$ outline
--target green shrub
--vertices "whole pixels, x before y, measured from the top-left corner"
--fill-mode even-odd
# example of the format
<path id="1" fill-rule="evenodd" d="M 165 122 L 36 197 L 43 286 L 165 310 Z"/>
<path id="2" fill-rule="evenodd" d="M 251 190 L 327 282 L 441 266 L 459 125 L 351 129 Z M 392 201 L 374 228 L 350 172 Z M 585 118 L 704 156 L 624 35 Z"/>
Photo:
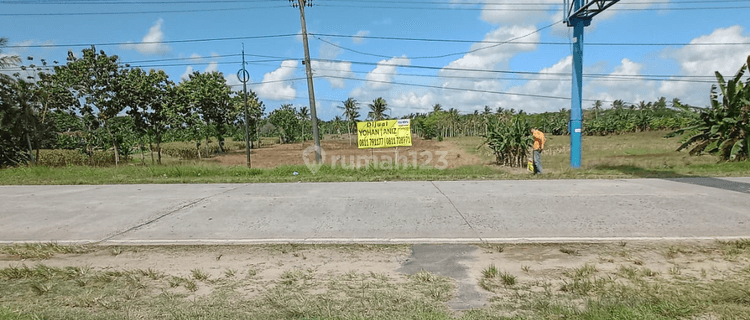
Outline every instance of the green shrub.
<path id="1" fill-rule="evenodd" d="M 110 150 L 104 151 L 98 150 L 93 152 L 91 157 L 77 150 L 57 149 L 50 150 L 48 149 L 42 149 L 39 154 L 39 158 L 36 163 L 41 166 L 53 167 L 76 166 L 88 165 L 99 166 L 109 166 L 115 164 L 114 157 L 114 151 Z M 128 159 L 122 159 L 122 161 L 126 161 Z"/>
<path id="2" fill-rule="evenodd" d="M 199 159 L 195 141 L 190 142 L 174 142 L 166 143 L 161 145 L 163 154 L 168 156 L 175 157 L 185 160 Z M 218 142 L 210 141 L 206 147 L 205 141 L 202 141 L 200 148 L 200 158 L 206 158 L 220 153 L 220 150 Z M 244 149 L 245 145 L 244 141 L 234 141 L 228 138 L 224 143 L 224 147 L 225 151 L 229 152 L 237 150 Z"/>

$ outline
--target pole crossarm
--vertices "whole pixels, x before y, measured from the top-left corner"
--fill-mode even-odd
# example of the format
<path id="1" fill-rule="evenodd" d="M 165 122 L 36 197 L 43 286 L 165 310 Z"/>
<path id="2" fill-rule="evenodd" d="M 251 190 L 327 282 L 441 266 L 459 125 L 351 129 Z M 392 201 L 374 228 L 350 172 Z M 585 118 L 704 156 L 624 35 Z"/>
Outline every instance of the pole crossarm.
<path id="1" fill-rule="evenodd" d="M 580 19 L 580 20 L 589 21 L 595 16 L 620 1 L 618 0 L 586 0 L 576 11 L 576 0 L 571 1 L 565 0 L 565 7 L 566 12 L 565 17 L 565 21 L 570 28 L 574 25 L 573 20 Z"/>

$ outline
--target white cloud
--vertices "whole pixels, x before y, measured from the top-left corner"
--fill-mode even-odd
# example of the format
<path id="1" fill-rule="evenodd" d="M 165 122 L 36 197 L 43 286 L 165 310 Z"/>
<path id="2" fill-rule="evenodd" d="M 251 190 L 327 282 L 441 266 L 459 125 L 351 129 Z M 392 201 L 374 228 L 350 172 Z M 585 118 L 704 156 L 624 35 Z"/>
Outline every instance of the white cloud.
<path id="1" fill-rule="evenodd" d="M 414 113 L 425 113 L 431 111 L 434 104 L 438 103 L 435 95 L 436 94 L 430 91 L 422 93 L 418 93 L 411 91 L 412 92 L 407 92 L 396 95 L 389 104 L 393 110 L 392 113 L 393 116 L 399 116 Z"/>
<path id="2" fill-rule="evenodd" d="M 141 53 L 146 55 L 159 54 L 167 54 L 171 49 L 169 46 L 163 43 L 164 38 L 164 34 L 162 30 L 163 20 L 159 18 L 149 30 L 140 43 L 136 44 L 127 44 L 120 46 L 124 49 L 131 50 L 136 50 Z"/>
<path id="3" fill-rule="evenodd" d="M 277 70 L 265 74 L 260 85 L 256 86 L 254 90 L 258 93 L 259 97 L 263 99 L 276 100 L 285 100 L 294 99 L 296 96 L 296 90 L 292 85 L 291 81 L 284 81 L 291 79 L 295 74 L 298 62 L 295 60 L 285 60 Z"/>
<path id="4" fill-rule="evenodd" d="M 354 35 L 353 42 L 356 44 L 361 44 L 364 42 L 364 38 L 362 37 L 368 36 L 370 33 L 370 31 L 364 30 L 360 30 Z"/>
<path id="5" fill-rule="evenodd" d="M 189 75 L 193 73 L 194 71 L 193 67 L 188 65 L 185 71 L 180 77 L 181 80 L 184 81 L 189 80 Z"/>
<path id="6" fill-rule="evenodd" d="M 190 55 L 189 60 L 190 61 L 194 63 L 199 63 L 203 61 L 203 57 L 196 53 L 194 53 Z"/>
<path id="7" fill-rule="evenodd" d="M 334 59 L 338 57 L 344 51 L 341 48 L 331 44 L 323 42 L 320 47 L 319 52 L 319 58 L 322 59 Z"/>
<path id="8" fill-rule="evenodd" d="M 395 57 L 391 59 L 380 61 L 375 69 L 365 76 L 368 81 L 367 88 L 374 90 L 384 90 L 389 88 L 393 85 L 388 82 L 392 82 L 394 78 L 398 73 L 397 72 L 398 65 L 410 65 L 411 61 L 405 55 L 400 57 Z"/>
<path id="9" fill-rule="evenodd" d="M 366 82 L 361 86 L 354 89 L 349 96 L 361 101 L 370 101 L 378 97 L 382 97 L 387 100 L 393 99 L 393 95 L 399 94 L 401 92 L 410 92 L 403 88 L 395 86 L 391 83 L 398 74 L 398 67 L 402 65 L 407 66 L 411 64 L 411 60 L 405 56 L 391 58 L 387 60 L 381 60 L 374 69 L 365 76 Z"/>
<path id="10" fill-rule="evenodd" d="M 218 62 L 212 60 L 204 70 L 204 73 L 218 72 Z"/>
<path id="11" fill-rule="evenodd" d="M 352 62 L 330 62 L 312 61 L 312 67 L 316 76 L 322 77 L 329 82 L 332 88 L 342 89 L 346 87 L 345 80 L 341 78 L 353 78 L 354 74 L 352 71 Z"/>
<path id="12" fill-rule="evenodd" d="M 590 26 L 587 26 L 585 32 L 591 32 L 595 30 L 598 24 L 610 19 L 618 15 L 630 14 L 638 11 L 616 11 L 620 6 L 627 3 L 623 1 L 618 4 L 615 4 L 611 7 L 597 15 L 593 18 Z M 547 19 L 551 23 L 555 23 L 551 29 L 551 33 L 556 36 L 567 38 L 572 38 L 573 27 L 568 27 L 566 23 L 562 22 L 563 18 L 563 10 L 558 10 Z M 670 5 L 668 0 L 647 0 L 635 2 L 628 2 L 626 7 L 622 7 L 629 9 L 664 8 L 668 7 Z"/>
<path id="13" fill-rule="evenodd" d="M 242 89 L 242 83 L 238 78 L 236 74 L 225 74 L 224 76 L 227 84 L 231 87 L 233 91 L 241 91 Z M 252 83 L 252 79 L 248 79 L 248 85 Z"/>
<path id="14" fill-rule="evenodd" d="M 627 103 L 635 104 L 641 101 L 652 101 L 657 99 L 658 95 L 657 91 L 658 83 L 654 81 L 645 79 L 641 74 L 643 66 L 624 57 L 619 66 L 617 66 L 613 72 L 609 74 L 610 78 L 596 79 L 591 80 L 588 85 L 584 87 L 584 98 L 611 101 L 618 99 L 623 100 Z M 583 108 L 587 108 L 585 102 Z"/>
<path id="15" fill-rule="evenodd" d="M 323 78 L 330 83 L 331 87 L 341 89 L 346 87 L 345 80 L 344 78 L 353 78 L 354 74 L 352 71 L 352 62 L 320 61 L 316 60 L 311 63 L 314 74 Z M 327 43 L 323 43 L 320 48 L 319 55 L 320 59 L 329 60 L 337 58 L 343 51 L 342 49 Z"/>
<path id="16" fill-rule="evenodd" d="M 513 11 L 512 9 L 524 8 L 525 7 L 513 6 L 520 3 L 516 0 L 486 0 L 481 15 L 481 19 L 486 22 L 493 24 L 502 25 L 531 24 L 535 24 L 544 20 L 549 14 L 541 9 L 549 9 L 554 5 L 544 6 L 534 6 L 534 9 L 540 9 L 539 11 Z"/>
<path id="17" fill-rule="evenodd" d="M 667 50 L 662 54 L 667 58 L 672 58 L 679 63 L 682 75 L 695 76 L 713 76 L 716 70 L 726 77 L 733 76 L 746 61 L 748 53 L 750 53 L 750 45 L 732 46 L 692 45 L 673 50 Z M 711 83 L 669 82 L 662 82 L 659 91 L 662 95 L 669 97 L 677 97 L 686 103 L 702 106 L 708 104 L 708 99 Z M 750 42 L 750 36 L 743 34 L 744 30 L 740 25 L 726 28 L 718 28 L 708 35 L 701 36 L 692 40 L 690 44 L 711 43 L 725 43 Z M 705 80 L 711 81 L 715 78 L 706 78 Z"/>
<path id="18" fill-rule="evenodd" d="M 450 63 L 446 68 L 471 69 L 483 69 L 481 70 L 494 69 L 499 65 L 506 66 L 511 58 L 522 52 L 536 51 L 537 45 L 533 44 L 519 44 L 511 42 L 502 44 L 496 43 L 476 43 L 470 47 L 470 51 L 473 51 Z M 510 27 L 500 27 L 485 35 L 484 42 L 501 42 L 531 33 L 535 30 L 535 26 L 512 26 Z M 539 41 L 540 37 L 539 33 L 534 33 L 525 38 L 524 41 L 531 42 Z M 441 75 L 447 75 L 457 73 L 454 71 L 443 69 Z M 466 73 L 464 71 L 460 71 L 461 75 Z"/>

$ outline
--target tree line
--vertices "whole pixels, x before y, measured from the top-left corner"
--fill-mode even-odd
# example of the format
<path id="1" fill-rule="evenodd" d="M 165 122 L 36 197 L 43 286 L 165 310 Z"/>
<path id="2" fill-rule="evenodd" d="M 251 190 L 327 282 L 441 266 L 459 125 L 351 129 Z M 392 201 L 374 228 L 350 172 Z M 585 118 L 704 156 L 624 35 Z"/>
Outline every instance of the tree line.
<path id="1" fill-rule="evenodd" d="M 47 61 L 28 57 L 28 64 L 19 67 L 22 71 L 11 76 L 0 74 L 0 167 L 35 162 L 40 149 L 77 149 L 90 157 L 98 150 L 111 150 L 115 165 L 136 150 L 155 150 L 158 156 L 156 162 L 161 163 L 161 144 L 174 141 L 193 141 L 197 151 L 212 138 L 219 142 L 219 151 L 224 152 L 224 139 L 244 140 L 244 105 L 242 92 L 232 90 L 221 72 L 193 73 L 181 83 L 176 83 L 162 70 L 145 70 L 120 64 L 116 55 L 111 56 L 93 47 L 83 50 L 80 57 L 68 52 L 66 64 L 50 66 Z M 668 102 L 663 96 L 655 101 L 630 104 L 615 99 L 607 109 L 600 100 L 584 111 L 583 135 L 604 135 L 653 130 L 678 130 L 677 134 L 691 134 L 684 147 L 701 142 L 691 153 L 708 152 L 726 154 L 728 159 L 746 159 L 748 153 L 747 128 L 749 85 L 740 81 L 746 66 L 732 79 L 726 82 L 717 72 L 720 94 L 712 90 L 712 106 L 699 108 L 683 104 L 676 98 Z M 468 114 L 462 114 L 455 108 L 446 109 L 437 103 L 431 112 L 409 114 L 403 117 L 411 119 L 413 133 L 424 139 L 464 136 L 483 136 L 487 144 L 497 149 L 522 150 L 528 143 L 528 128 L 533 126 L 551 135 L 569 135 L 568 124 L 571 112 L 563 108 L 556 112 L 529 114 L 521 110 L 485 107 Z M 252 147 L 257 147 L 261 137 L 277 137 L 281 143 L 312 140 L 309 108 L 284 104 L 267 114 L 263 103 L 251 89 L 248 96 L 249 125 Z M 391 118 L 387 101 L 380 96 L 367 105 L 364 111 L 361 103 L 350 97 L 339 106 L 342 113 L 329 121 L 319 121 L 320 134 L 348 134 L 351 143 L 356 130 L 356 122 L 362 120 L 382 120 Z M 498 163 L 520 165 L 525 157 L 514 155 L 498 155 Z M 19 57 L 5 56 L 0 59 L 0 69 L 21 63 Z M 8 42 L 3 37 L 0 41 L 0 48 Z"/>

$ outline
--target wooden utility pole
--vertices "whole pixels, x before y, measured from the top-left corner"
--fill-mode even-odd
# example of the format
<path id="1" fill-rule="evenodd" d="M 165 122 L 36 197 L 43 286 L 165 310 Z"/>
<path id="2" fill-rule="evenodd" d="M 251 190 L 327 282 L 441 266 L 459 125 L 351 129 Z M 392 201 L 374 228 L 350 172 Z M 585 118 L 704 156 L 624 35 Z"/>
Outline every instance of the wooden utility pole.
<path id="1" fill-rule="evenodd" d="M 292 4 L 293 7 L 298 7 L 300 11 L 300 16 L 303 40 L 305 59 L 303 62 L 306 68 L 308 91 L 311 115 L 312 133 L 313 134 L 316 163 L 321 163 L 321 151 L 318 126 L 317 120 L 312 73 L 307 34 L 304 7 L 307 6 L 312 6 L 312 0 L 289 0 Z"/>

